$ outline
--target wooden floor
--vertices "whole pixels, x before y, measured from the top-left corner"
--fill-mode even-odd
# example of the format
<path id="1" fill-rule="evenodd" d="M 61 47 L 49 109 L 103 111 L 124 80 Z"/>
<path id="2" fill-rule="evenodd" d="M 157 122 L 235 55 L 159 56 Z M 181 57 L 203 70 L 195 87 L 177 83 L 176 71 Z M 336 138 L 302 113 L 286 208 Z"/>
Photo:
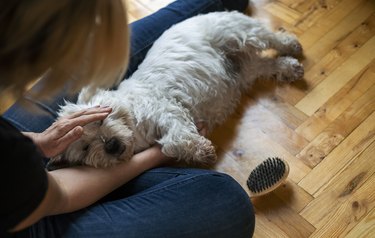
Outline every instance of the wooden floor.
<path id="1" fill-rule="evenodd" d="M 258 83 L 254 89 L 246 95 L 236 113 L 210 136 L 218 148 L 221 159 L 216 169 L 230 174 L 246 188 L 245 182 L 251 169 L 267 157 L 280 156 L 289 162 L 291 171 L 287 184 L 270 195 L 253 200 L 256 211 L 256 224 L 255 237 L 375 237 L 375 50 L 375 0 L 252 0 L 251 15 L 264 20 L 274 29 L 291 31 L 297 35 L 304 48 L 305 81 L 289 85 L 277 85 L 273 83 Z M 152 13 L 173 0 L 133 0 L 128 2 L 131 21 Z"/>

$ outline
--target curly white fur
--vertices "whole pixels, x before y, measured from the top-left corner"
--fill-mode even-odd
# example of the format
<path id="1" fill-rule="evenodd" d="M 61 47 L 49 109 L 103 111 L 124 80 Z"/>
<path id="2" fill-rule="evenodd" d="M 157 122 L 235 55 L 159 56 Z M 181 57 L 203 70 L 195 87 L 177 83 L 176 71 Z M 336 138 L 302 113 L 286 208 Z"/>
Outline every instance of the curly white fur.
<path id="1" fill-rule="evenodd" d="M 282 81 L 294 81 L 303 77 L 303 67 L 294 57 L 302 55 L 302 47 L 294 36 L 284 33 L 274 33 L 265 28 L 259 21 L 237 12 L 217 12 L 191 18 L 170 28 L 155 42 L 137 71 L 128 79 L 123 81 L 115 91 L 97 90 L 94 96 L 88 96 L 86 88 L 81 92 L 77 104 L 67 103 L 61 110 L 61 116 L 96 105 L 107 105 L 113 107 L 113 113 L 100 125 L 87 125 L 84 129 L 85 133 L 80 140 L 74 143 L 61 155 L 51 159 L 52 163 L 66 160 L 70 163 L 105 167 L 122 160 L 130 158 L 133 153 L 143 150 L 156 142 L 162 146 L 162 152 L 168 156 L 192 162 L 205 163 L 212 163 L 216 158 L 214 147 L 209 140 L 199 135 L 194 122 L 204 120 L 208 130 L 221 123 L 233 112 L 243 92 L 247 90 L 257 78 L 275 78 Z M 104 147 L 112 137 L 118 140 L 124 149 L 106 154 Z M 265 58 L 260 56 L 261 51 L 270 48 L 276 49 L 281 55 L 276 58 Z"/>

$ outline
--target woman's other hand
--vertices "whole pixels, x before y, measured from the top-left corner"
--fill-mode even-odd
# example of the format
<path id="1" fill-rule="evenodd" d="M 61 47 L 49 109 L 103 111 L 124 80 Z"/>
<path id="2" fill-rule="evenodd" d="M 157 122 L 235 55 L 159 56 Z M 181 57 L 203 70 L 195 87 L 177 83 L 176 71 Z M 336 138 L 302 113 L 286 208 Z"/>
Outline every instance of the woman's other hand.
<path id="1" fill-rule="evenodd" d="M 200 135 L 206 137 L 208 133 L 207 124 L 204 120 L 198 120 L 200 121 L 196 121 L 195 124 Z"/>
<path id="2" fill-rule="evenodd" d="M 72 143 L 81 137 L 83 133 L 83 126 L 95 121 L 99 121 L 105 119 L 109 114 L 113 110 L 109 107 L 105 107 L 98 106 L 86 109 L 75 113 L 71 115 L 60 118 L 42 133 L 24 132 L 23 134 L 31 138 L 33 141 L 39 148 L 46 157 L 52 157 L 57 155 L 61 153 Z"/>

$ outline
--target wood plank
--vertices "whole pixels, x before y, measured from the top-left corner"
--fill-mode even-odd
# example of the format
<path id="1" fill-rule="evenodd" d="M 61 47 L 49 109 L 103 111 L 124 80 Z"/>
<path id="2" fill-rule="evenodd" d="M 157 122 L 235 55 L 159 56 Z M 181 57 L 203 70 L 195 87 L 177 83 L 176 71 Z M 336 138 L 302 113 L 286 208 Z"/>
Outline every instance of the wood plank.
<path id="1" fill-rule="evenodd" d="M 260 213 L 256 214 L 256 222 L 255 229 L 253 237 L 256 238 L 268 238 L 272 237 L 283 238 L 291 238 L 286 233 L 273 223 L 273 221 L 268 219 L 267 218 L 264 214 L 258 214 Z"/>
<path id="2" fill-rule="evenodd" d="M 258 99 L 258 103 L 264 107 L 269 111 L 271 112 L 287 126 L 292 129 L 296 129 L 308 119 L 308 116 L 290 104 L 286 102 L 280 97 L 274 94 L 274 95 L 267 97 L 260 98 Z"/>
<path id="3" fill-rule="evenodd" d="M 279 18 L 284 22 L 288 23 L 293 25 L 296 21 L 296 20 L 300 18 L 301 14 L 302 13 L 292 10 L 294 9 L 289 8 L 283 4 L 279 2 L 272 2 L 268 4 L 263 8 L 271 14 L 278 17 Z"/>
<path id="4" fill-rule="evenodd" d="M 296 156 L 312 168 L 316 166 L 319 163 L 338 145 L 357 127 L 375 110 L 375 85 L 374 85 L 345 111 L 311 142 Z"/>
<path id="5" fill-rule="evenodd" d="M 305 12 L 309 10 L 310 9 L 319 8 L 329 10 L 333 9 L 342 1 L 334 0 L 317 1 L 313 0 L 302 0 L 298 1 L 292 1 L 291 8 L 301 12 Z"/>
<path id="6" fill-rule="evenodd" d="M 375 57 L 373 53 L 375 50 L 375 36 L 369 40 L 369 41 L 347 60 L 321 83 L 310 92 L 309 94 L 296 104 L 297 108 L 306 114 L 310 116 L 315 112 L 333 95 L 337 92 L 359 72 L 371 62 Z"/>
<path id="7" fill-rule="evenodd" d="M 244 115 L 245 120 L 249 123 L 258 128 L 263 132 L 271 139 L 281 145 L 293 155 L 297 154 L 309 143 L 306 139 L 302 137 L 293 130 L 286 125 L 274 113 L 268 110 L 261 105 L 255 102 L 253 102 L 254 105 L 248 108 Z M 282 133 L 279 132 L 282 131 Z"/>
<path id="8" fill-rule="evenodd" d="M 294 212 L 298 213 L 308 205 L 314 198 L 308 193 L 291 180 L 288 180 L 287 183 L 281 186 L 274 191 L 275 194 L 283 201 L 285 205 L 292 209 Z"/>
<path id="9" fill-rule="evenodd" d="M 301 237 L 308 237 L 315 231 L 315 227 L 309 223 L 297 213 L 296 213 L 283 204 L 283 201 L 273 194 L 269 194 L 261 198 L 256 198 L 252 200 L 257 214 L 261 214 L 265 216 L 269 220 L 276 225 L 285 233 L 290 237 L 296 238 Z"/>
<path id="10" fill-rule="evenodd" d="M 319 134 L 334 120 L 351 105 L 355 101 L 360 97 L 370 88 L 375 84 L 375 60 L 373 60 L 371 64 L 367 66 L 352 79 L 332 97 L 316 112 L 309 118 L 298 127 L 295 131 L 307 139 L 311 141 Z"/>
<path id="11" fill-rule="evenodd" d="M 300 214 L 309 222 L 317 228 L 321 228 L 327 224 L 334 225 L 330 220 L 337 215 L 336 211 L 342 206 L 350 205 L 354 201 L 358 201 L 367 200 L 366 205 L 375 206 L 375 190 L 369 188 L 374 188 L 375 184 L 369 184 L 369 182 L 374 180 L 375 166 L 374 168 L 372 159 L 375 152 L 375 142 L 373 142 L 346 167 L 336 178 L 331 181 L 325 189 L 325 192 L 316 197 L 306 208 L 302 210 Z M 345 214 L 341 214 L 336 218 L 340 220 L 346 216 Z M 365 194 L 373 197 L 373 200 L 364 198 Z M 348 210 L 351 217 L 351 213 L 351 209 Z"/>
<path id="12" fill-rule="evenodd" d="M 344 202 L 339 203 L 339 207 L 335 208 L 334 212 L 327 216 L 327 219 L 325 219 L 325 223 L 311 235 L 311 238 L 330 237 L 342 237 L 346 235 L 358 222 L 364 218 L 368 211 L 375 207 L 375 193 L 373 192 L 375 188 L 375 175 L 373 174 L 369 180 L 358 189 L 353 197 Z"/>
<path id="13" fill-rule="evenodd" d="M 375 140 L 375 111 L 369 117 L 332 151 L 325 159 L 321 162 L 305 177 L 297 184 L 315 197 L 319 196 L 324 190 L 329 182 L 341 171 L 354 159 L 356 155 L 360 154 L 363 150 Z"/>
<path id="14" fill-rule="evenodd" d="M 304 4 L 300 4 L 296 9 L 304 14 L 296 21 L 295 26 L 302 30 L 306 31 L 318 21 L 322 19 L 322 16 L 324 16 L 328 13 L 332 12 L 340 3 L 342 1 L 334 1 L 330 0 L 330 4 L 327 4 L 327 1 L 305 1 Z"/>
<path id="15" fill-rule="evenodd" d="M 305 69 L 310 69 L 314 64 L 318 62 L 329 52 L 333 49 L 336 50 L 336 55 L 340 57 L 344 57 L 350 53 L 356 50 L 360 47 L 363 42 L 358 42 L 355 38 L 362 40 L 361 34 L 356 36 L 352 34 L 362 23 L 374 13 L 374 9 L 371 7 L 373 4 L 372 0 L 368 0 L 365 4 L 361 5 L 346 17 L 338 24 L 323 36 L 314 44 L 311 47 L 305 48 L 304 53 L 308 60 L 304 62 Z M 342 41 L 348 39 L 346 38 L 350 39 L 343 44 L 341 44 Z M 353 36 L 348 38 L 348 35 L 352 35 Z M 335 47 L 339 45 L 342 47 Z M 363 33 L 367 33 L 366 31 Z M 345 51 L 349 51 L 348 53 Z"/>
<path id="16" fill-rule="evenodd" d="M 345 237 L 348 238 L 362 238 L 375 237 L 375 208 L 373 208 L 367 215 L 367 216 L 362 219 Z"/>
<path id="17" fill-rule="evenodd" d="M 318 228 L 311 237 L 342 237 L 345 235 L 366 216 L 367 212 L 375 207 L 375 170 L 371 160 L 375 151 L 375 144 L 373 144 L 362 154 L 341 174 L 331 183 L 327 193 L 323 194 L 314 200 L 301 214 L 304 217 Z M 319 202 L 319 206 L 315 205 Z"/>
<path id="18" fill-rule="evenodd" d="M 357 1 L 349 0 L 344 0 L 333 9 L 325 14 L 321 16 L 321 20 L 317 22 L 308 29 L 299 38 L 301 42 L 305 49 L 309 48 L 311 46 L 317 42 L 328 32 L 336 25 L 340 23 L 349 14 L 355 9 L 362 4 L 363 4 L 364 0 L 355 0 Z"/>

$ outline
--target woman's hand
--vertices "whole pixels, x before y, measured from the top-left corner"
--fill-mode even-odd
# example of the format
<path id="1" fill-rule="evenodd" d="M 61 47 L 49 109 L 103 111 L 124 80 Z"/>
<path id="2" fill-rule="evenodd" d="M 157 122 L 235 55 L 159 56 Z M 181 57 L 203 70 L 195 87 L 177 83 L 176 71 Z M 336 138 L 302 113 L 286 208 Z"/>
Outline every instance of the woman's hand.
<path id="1" fill-rule="evenodd" d="M 208 131 L 206 123 L 204 120 L 199 120 L 195 122 L 195 124 L 200 135 L 206 137 L 208 133 Z"/>
<path id="2" fill-rule="evenodd" d="M 43 154 L 47 157 L 52 157 L 57 155 L 61 153 L 72 143 L 81 137 L 83 133 L 83 126 L 84 126 L 92 122 L 102 120 L 106 118 L 113 109 L 106 107 L 97 106 L 95 107 L 80 111 L 66 117 L 62 117 L 54 123 L 42 133 L 23 132 L 23 134 L 31 138 L 35 144 L 39 147 Z"/>

